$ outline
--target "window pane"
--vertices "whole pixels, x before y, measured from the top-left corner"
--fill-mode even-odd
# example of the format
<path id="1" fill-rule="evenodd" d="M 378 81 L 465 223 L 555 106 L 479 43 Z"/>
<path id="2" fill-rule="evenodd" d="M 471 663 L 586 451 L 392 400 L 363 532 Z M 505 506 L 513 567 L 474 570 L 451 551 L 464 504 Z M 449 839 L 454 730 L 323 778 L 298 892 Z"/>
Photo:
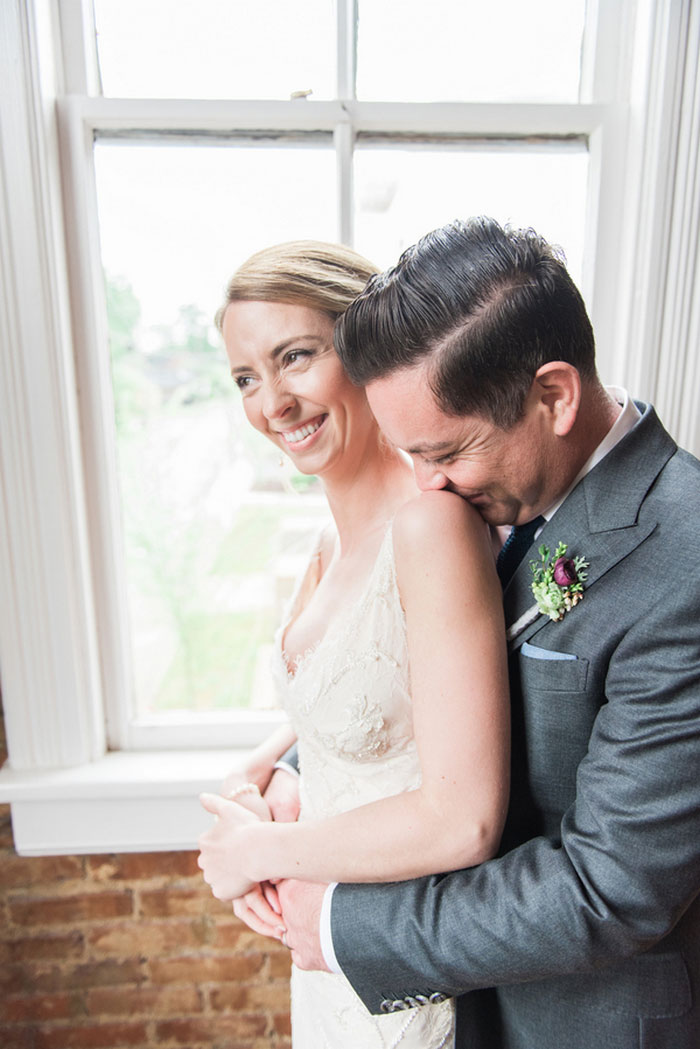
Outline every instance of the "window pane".
<path id="1" fill-rule="evenodd" d="M 94 0 L 100 70 L 104 95 L 121 97 L 283 99 L 298 91 L 312 91 L 312 98 L 331 98 L 335 92 L 335 38 L 334 5 L 326 0 L 200 0 L 195 3 L 173 0 Z"/>
<path id="2" fill-rule="evenodd" d="M 427 232 L 454 219 L 484 214 L 515 225 L 531 227 L 564 250 L 572 277 L 580 284 L 582 264 L 588 155 L 583 144 L 568 143 L 537 148 L 520 145 L 460 148 L 380 147 L 364 146 L 355 153 L 356 218 L 356 247 L 381 267 L 393 265 L 402 251 Z"/>
<path id="3" fill-rule="evenodd" d="M 396 0 L 359 0 L 359 30 L 357 91 L 359 99 L 405 101 L 523 101 L 574 102 L 578 101 L 581 50 L 586 0 L 532 0 L 498 0 L 462 2 L 451 0 L 403 0 L 398 18 Z"/>
<path id="4" fill-rule="evenodd" d="M 212 319 L 232 271 L 253 251 L 278 241 L 307 236 L 335 239 L 334 157 L 331 149 L 138 145 L 100 141 L 96 146 L 99 217 L 108 302 L 112 368 L 136 695 L 139 714 L 186 708 L 196 711 L 264 706 L 272 701 L 266 675 L 269 647 L 282 603 L 325 506 L 314 481 L 289 475 L 279 464 L 279 453 L 246 423 Z"/>

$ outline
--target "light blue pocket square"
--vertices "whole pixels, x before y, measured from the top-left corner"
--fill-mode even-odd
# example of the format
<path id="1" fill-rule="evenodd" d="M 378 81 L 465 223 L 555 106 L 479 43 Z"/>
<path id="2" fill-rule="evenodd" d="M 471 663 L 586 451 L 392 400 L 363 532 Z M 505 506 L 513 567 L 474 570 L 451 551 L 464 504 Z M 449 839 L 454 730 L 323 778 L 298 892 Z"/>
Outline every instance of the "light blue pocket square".
<path id="1" fill-rule="evenodd" d="M 541 660 L 577 660 L 575 655 L 549 650 L 536 646 L 532 645 L 528 642 L 524 642 L 520 650 L 522 654 L 530 658 Z"/>

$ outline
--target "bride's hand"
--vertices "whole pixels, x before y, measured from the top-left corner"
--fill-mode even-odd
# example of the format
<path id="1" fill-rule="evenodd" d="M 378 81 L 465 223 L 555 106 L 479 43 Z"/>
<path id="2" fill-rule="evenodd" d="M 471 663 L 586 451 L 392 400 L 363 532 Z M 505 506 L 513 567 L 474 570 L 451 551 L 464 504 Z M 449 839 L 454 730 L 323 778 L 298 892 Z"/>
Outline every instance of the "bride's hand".
<path id="1" fill-rule="evenodd" d="M 249 892 L 257 883 L 246 874 L 246 850 L 242 842 L 245 828 L 265 818 L 269 819 L 269 808 L 265 817 L 263 810 L 257 815 L 249 807 L 217 795 L 205 793 L 200 796 L 200 802 L 207 811 L 217 817 L 212 825 L 199 839 L 200 853 L 198 864 L 203 871 L 204 879 L 210 886 L 215 897 L 223 901 L 230 901 Z M 247 794 L 239 796 L 250 801 L 254 798 L 263 806 L 267 807 L 258 795 Z"/>
<path id="2" fill-rule="evenodd" d="M 247 809 L 258 817 L 261 821 L 271 821 L 273 817 L 270 806 L 265 798 L 262 797 L 259 790 L 254 784 L 247 783 L 237 788 L 228 795 L 225 796 L 227 800 L 232 801 Z"/>

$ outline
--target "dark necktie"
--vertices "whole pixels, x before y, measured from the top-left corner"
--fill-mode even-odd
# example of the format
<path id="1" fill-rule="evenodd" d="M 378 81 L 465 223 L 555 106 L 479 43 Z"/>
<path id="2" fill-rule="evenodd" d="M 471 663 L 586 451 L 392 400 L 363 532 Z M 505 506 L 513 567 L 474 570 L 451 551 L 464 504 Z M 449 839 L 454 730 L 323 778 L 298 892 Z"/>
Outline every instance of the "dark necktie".
<path id="1" fill-rule="evenodd" d="M 499 578 L 504 590 L 532 543 L 536 532 L 546 521 L 541 515 L 524 524 L 513 527 L 501 550 L 498 555 L 496 565 Z"/>

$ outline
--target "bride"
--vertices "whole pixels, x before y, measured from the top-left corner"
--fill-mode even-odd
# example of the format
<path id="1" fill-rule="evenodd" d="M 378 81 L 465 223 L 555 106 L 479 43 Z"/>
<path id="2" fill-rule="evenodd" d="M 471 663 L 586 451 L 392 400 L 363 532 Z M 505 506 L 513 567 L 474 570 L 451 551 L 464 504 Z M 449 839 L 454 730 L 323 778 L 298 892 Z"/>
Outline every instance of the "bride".
<path id="1" fill-rule="evenodd" d="M 410 463 L 382 437 L 362 390 L 349 381 L 333 348 L 333 324 L 362 288 L 374 269 L 349 248 L 304 240 L 274 247 L 254 255 L 234 274 L 218 317 L 233 377 L 250 423 L 292 459 L 297 470 L 321 478 L 335 525 L 320 536 L 276 639 L 274 666 L 280 700 L 290 724 L 264 746 L 253 763 L 253 781 L 234 790 L 235 800 L 204 794 L 201 803 L 218 818 L 200 840 L 200 864 L 216 898 L 234 900 L 275 926 L 284 943 L 284 928 L 272 881 L 290 877 L 321 881 L 396 881 L 475 865 L 496 854 L 508 799 L 509 715 L 502 601 L 487 530 L 476 511 L 450 491 L 418 492 Z M 453 1042 L 452 1001 L 427 1002 L 422 1007 L 378 1017 L 370 1015 L 343 976 L 292 970 L 292 1032 L 296 1049 L 395 1047 L 437 1049 Z M 257 788 L 266 788 L 273 762 L 297 739 L 301 809 L 298 823 L 274 822 Z"/>

